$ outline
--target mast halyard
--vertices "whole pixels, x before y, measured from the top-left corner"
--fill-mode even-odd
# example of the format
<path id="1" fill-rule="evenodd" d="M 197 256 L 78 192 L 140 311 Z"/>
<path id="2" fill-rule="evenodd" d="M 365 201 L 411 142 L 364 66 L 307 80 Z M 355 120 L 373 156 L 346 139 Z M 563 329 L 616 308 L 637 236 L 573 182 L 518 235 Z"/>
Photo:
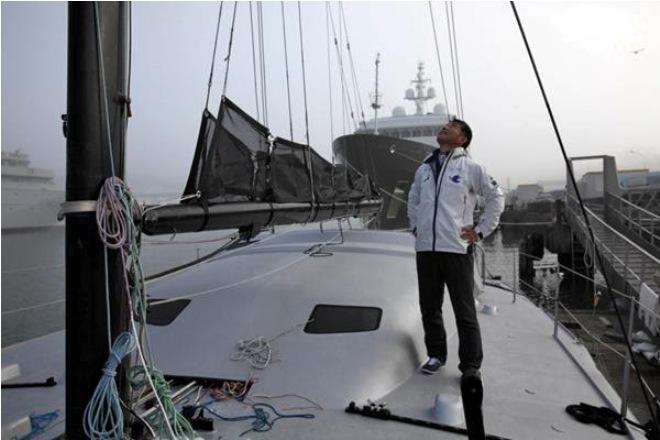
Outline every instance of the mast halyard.
<path id="1" fill-rule="evenodd" d="M 430 79 L 424 77 L 424 62 L 418 62 L 418 71 L 415 79 L 411 81 L 415 88 L 416 89 L 407 89 L 404 99 L 409 100 L 414 102 L 416 106 L 416 115 L 421 115 L 425 114 L 425 105 L 426 101 L 435 98 L 435 89 L 431 87 L 426 88 L 426 83 L 430 83 Z"/>
<path id="2" fill-rule="evenodd" d="M 374 110 L 374 134 L 378 135 L 378 110 L 381 106 L 380 101 L 381 95 L 379 92 L 379 71 L 380 57 L 380 53 L 377 53 L 375 64 L 375 90 L 372 96 L 372 102 L 371 106 Z"/>

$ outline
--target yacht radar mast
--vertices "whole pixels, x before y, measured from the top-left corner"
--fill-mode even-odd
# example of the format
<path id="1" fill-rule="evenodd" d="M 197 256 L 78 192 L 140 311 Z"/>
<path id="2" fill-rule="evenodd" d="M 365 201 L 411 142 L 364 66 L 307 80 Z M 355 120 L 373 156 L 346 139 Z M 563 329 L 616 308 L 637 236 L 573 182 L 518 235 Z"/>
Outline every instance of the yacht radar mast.
<path id="1" fill-rule="evenodd" d="M 379 80 L 379 71 L 380 57 L 380 53 L 377 53 L 375 64 L 375 90 L 371 97 L 372 98 L 372 102 L 371 106 L 374 110 L 374 134 L 378 135 L 378 110 L 381 106 L 380 101 L 382 95 L 378 92 Z"/>
<path id="2" fill-rule="evenodd" d="M 417 75 L 415 79 L 410 82 L 415 86 L 415 90 L 411 89 L 407 90 L 404 99 L 414 101 L 416 106 L 416 115 L 421 115 L 425 114 L 425 102 L 431 99 L 435 98 L 435 91 L 432 87 L 426 88 L 426 83 L 430 82 L 430 79 L 424 77 L 424 63 L 419 61 Z"/>

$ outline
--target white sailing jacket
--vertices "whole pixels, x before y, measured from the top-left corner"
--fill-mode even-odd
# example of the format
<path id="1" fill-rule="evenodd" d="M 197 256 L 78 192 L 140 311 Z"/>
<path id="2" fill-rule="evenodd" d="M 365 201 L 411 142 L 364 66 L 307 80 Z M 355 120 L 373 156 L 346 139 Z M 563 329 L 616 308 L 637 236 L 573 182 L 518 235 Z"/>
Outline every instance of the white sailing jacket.
<path id="1" fill-rule="evenodd" d="M 408 215 L 410 226 L 416 233 L 415 248 L 417 252 L 432 251 L 458 253 L 463 254 L 467 253 L 468 241 L 460 238 L 461 228 L 473 226 L 473 214 L 477 194 L 485 198 L 485 208 L 475 231 L 485 237 L 494 231 L 498 224 L 500 215 L 504 208 L 504 196 L 499 186 L 486 172 L 484 168 L 467 156 L 465 149 L 460 147 L 452 150 L 443 163 L 436 182 L 433 167 L 435 166 L 433 156 L 429 156 L 417 170 L 408 197 Z"/>

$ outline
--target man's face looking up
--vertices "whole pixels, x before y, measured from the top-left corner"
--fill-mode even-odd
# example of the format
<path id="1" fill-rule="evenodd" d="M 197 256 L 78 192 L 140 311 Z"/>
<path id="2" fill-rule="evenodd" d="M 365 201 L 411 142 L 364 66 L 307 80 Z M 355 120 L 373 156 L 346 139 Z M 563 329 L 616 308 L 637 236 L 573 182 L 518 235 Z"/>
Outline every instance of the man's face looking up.
<path id="1" fill-rule="evenodd" d="M 440 146 L 446 146 L 452 148 L 458 146 L 462 146 L 467 140 L 461 129 L 460 125 L 453 122 L 449 122 L 443 126 L 438 133 L 436 138 L 437 142 Z"/>

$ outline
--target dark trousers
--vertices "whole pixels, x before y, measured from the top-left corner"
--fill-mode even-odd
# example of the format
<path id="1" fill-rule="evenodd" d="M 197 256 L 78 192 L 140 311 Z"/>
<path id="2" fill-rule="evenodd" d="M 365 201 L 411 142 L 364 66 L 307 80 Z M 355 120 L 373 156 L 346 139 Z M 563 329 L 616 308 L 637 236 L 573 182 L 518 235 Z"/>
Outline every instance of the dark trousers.
<path id="1" fill-rule="evenodd" d="M 427 352 L 429 357 L 435 357 L 445 362 L 447 358 L 447 339 L 442 316 L 442 308 L 445 284 L 447 285 L 456 320 L 459 340 L 459 368 L 463 373 L 468 369 L 479 369 L 483 358 L 481 336 L 477 318 L 473 293 L 474 280 L 473 275 L 473 255 L 442 252 L 418 252 L 416 257 L 419 289 L 419 298 Z"/>

